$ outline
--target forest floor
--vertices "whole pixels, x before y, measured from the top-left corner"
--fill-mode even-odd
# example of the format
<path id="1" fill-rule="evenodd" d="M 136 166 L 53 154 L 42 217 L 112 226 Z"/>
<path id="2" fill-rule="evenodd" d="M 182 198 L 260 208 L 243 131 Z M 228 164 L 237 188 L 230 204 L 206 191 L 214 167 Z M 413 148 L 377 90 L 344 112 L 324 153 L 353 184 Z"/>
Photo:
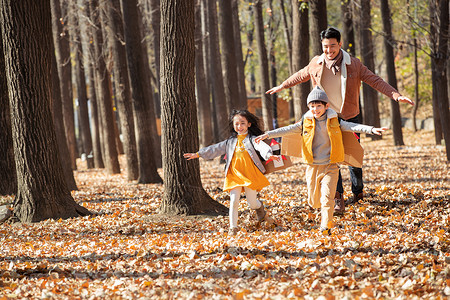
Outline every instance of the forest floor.
<path id="1" fill-rule="evenodd" d="M 245 200 L 241 199 L 239 223 L 243 229 L 234 237 L 228 235 L 228 217 L 168 217 L 157 214 L 163 192 L 163 185 L 137 185 L 126 181 L 124 173 L 108 177 L 103 170 L 87 170 L 81 161 L 75 175 L 79 190 L 72 192 L 74 200 L 99 215 L 65 220 L 49 220 L 34 224 L 0 224 L 0 299 L 40 299 L 45 298 L 68 299 L 291 299 L 450 299 L 450 175 L 444 147 L 435 145 L 433 132 L 420 131 L 416 133 L 405 131 L 405 147 L 392 147 L 392 136 L 388 133 L 383 140 L 373 141 L 366 137 L 361 140 L 366 153 L 364 166 L 365 198 L 358 203 L 347 206 L 345 215 L 335 217 L 335 226 L 330 237 L 318 232 L 319 212 L 309 208 L 306 202 L 305 165 L 298 163 L 288 169 L 267 176 L 272 185 L 262 190 L 258 196 L 265 201 L 268 211 L 279 223 L 277 227 L 255 226 L 255 214 L 249 209 Z M 228 207 L 230 197 L 221 190 L 223 183 L 223 166 L 215 161 L 200 161 L 203 186 L 213 198 Z M 342 167 L 347 199 L 350 195 L 349 171 Z M 13 200 L 3 197 L 2 202 Z"/>

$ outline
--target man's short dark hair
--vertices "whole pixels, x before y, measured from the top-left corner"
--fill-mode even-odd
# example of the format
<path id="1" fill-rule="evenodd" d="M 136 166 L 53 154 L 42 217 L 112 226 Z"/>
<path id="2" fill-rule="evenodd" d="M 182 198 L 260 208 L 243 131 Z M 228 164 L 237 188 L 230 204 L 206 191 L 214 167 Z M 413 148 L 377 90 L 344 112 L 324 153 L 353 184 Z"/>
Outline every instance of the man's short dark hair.
<path id="1" fill-rule="evenodd" d="M 330 27 L 325 30 L 323 30 L 320 34 L 321 41 L 324 39 L 328 39 L 335 38 L 337 41 L 339 43 L 341 39 L 341 35 L 339 31 L 336 29 L 332 27 Z"/>

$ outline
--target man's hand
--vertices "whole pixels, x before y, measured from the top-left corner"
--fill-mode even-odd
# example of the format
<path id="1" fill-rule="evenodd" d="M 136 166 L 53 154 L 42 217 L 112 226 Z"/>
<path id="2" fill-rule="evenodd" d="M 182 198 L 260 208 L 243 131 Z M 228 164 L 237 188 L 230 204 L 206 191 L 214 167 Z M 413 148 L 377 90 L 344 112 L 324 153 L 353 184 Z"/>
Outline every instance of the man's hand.
<path id="1" fill-rule="evenodd" d="M 266 90 L 266 94 L 273 94 L 278 92 L 284 89 L 281 85 L 274 87 L 267 91 Z"/>
<path id="2" fill-rule="evenodd" d="M 397 99 L 398 102 L 403 102 L 408 103 L 412 105 L 414 105 L 414 102 L 410 99 L 407 97 L 403 96 L 399 96 Z"/>

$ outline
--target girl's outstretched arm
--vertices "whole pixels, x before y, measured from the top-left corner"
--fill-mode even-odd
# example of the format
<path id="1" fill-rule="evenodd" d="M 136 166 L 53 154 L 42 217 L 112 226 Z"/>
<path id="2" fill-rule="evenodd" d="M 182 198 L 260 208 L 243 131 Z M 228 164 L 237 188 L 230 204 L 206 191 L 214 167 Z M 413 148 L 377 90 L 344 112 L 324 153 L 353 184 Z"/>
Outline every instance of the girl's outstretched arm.
<path id="1" fill-rule="evenodd" d="M 186 153 L 182 156 L 188 160 L 199 158 L 199 154 L 197 153 Z"/>

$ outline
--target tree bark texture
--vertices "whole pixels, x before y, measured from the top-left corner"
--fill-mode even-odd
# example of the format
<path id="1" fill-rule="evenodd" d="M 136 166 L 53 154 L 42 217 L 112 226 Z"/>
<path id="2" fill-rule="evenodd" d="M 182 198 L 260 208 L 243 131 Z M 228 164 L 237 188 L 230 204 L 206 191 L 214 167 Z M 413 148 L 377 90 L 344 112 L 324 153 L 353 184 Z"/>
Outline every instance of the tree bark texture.
<path id="1" fill-rule="evenodd" d="M 227 108 L 223 77 L 222 72 L 222 66 L 220 57 L 220 53 L 218 33 L 217 11 L 216 0 L 208 0 L 209 34 L 209 41 L 211 74 L 213 98 L 216 114 L 215 114 L 217 121 L 218 137 L 216 137 L 216 142 L 223 140 L 229 136 L 228 128 L 228 118 L 229 112 Z"/>
<path id="2" fill-rule="evenodd" d="M 92 139 L 89 121 L 89 118 L 87 92 L 83 59 L 83 53 L 79 17 L 79 6 L 76 0 L 72 0 L 72 6 L 69 13 L 69 23 L 71 24 L 70 29 L 71 29 L 70 34 L 72 38 L 72 64 L 75 69 L 74 75 L 75 75 L 74 81 L 75 81 L 78 106 L 79 119 L 80 135 L 84 152 L 86 156 L 87 164 L 88 169 L 94 168 L 92 145 Z"/>
<path id="3" fill-rule="evenodd" d="M 270 87 L 268 64 L 268 60 L 267 51 L 265 43 L 264 32 L 264 27 L 262 9 L 262 4 L 260 0 L 259 0 L 254 3 L 255 28 L 257 44 L 258 46 L 258 54 L 260 71 L 261 91 L 262 114 L 265 125 L 265 130 L 272 130 L 274 126 L 273 121 L 273 114 L 272 101 L 269 94 L 264 93 L 271 88 Z"/>
<path id="4" fill-rule="evenodd" d="M 447 161 L 450 161 L 450 122 L 449 105 L 447 83 L 447 72 L 448 56 L 449 12 L 449 2 L 444 0 L 436 0 L 436 4 L 438 15 L 439 24 L 437 40 L 437 46 L 433 55 L 436 78 L 436 84 L 432 86 L 436 88 L 436 93 L 441 123 L 442 132 L 445 142 Z"/>
<path id="5" fill-rule="evenodd" d="M 125 37 L 127 58 L 134 107 L 135 124 L 137 139 L 137 145 L 139 164 L 139 183 L 161 183 L 162 180 L 157 171 L 154 149 L 154 137 L 151 136 L 156 132 L 156 123 L 152 95 L 144 85 L 148 84 L 144 79 L 149 77 L 144 65 L 147 58 L 142 51 L 140 27 L 138 21 L 138 9 L 136 0 L 121 0 L 124 22 L 124 33 Z"/>
<path id="6" fill-rule="evenodd" d="M 14 214 L 21 222 L 36 222 L 50 218 L 55 219 L 89 215 L 90 211 L 74 202 L 63 176 L 50 108 L 51 96 L 51 68 L 52 42 L 51 11 L 49 2 L 29 0 L 19 1 L 1 0 L 0 18 L 2 26 L 2 37 L 5 56 L 11 112 L 12 128 L 15 160 L 17 172 L 18 188 L 14 204 Z"/>
<path id="7" fill-rule="evenodd" d="M 195 81 L 196 85 L 197 105 L 200 128 L 200 143 L 203 147 L 212 144 L 213 140 L 211 110 L 210 99 L 207 84 L 205 73 L 203 46 L 203 39 L 201 21 L 201 0 L 196 0 L 195 9 L 195 20 L 196 24 L 195 29 L 195 69 L 196 79 Z"/>
<path id="8" fill-rule="evenodd" d="M 305 1 L 292 0 L 293 20 L 293 40 L 292 63 L 293 73 L 308 65 L 309 61 L 309 51 L 305 51 L 304 49 L 309 49 L 309 29 L 308 8 Z M 304 113 L 306 113 L 308 109 L 306 103 L 307 97 L 311 89 L 311 85 L 308 81 L 297 85 L 293 87 L 293 96 L 295 115 L 295 122 L 299 121 Z"/>
<path id="9" fill-rule="evenodd" d="M 311 12 L 311 22 L 310 31 L 312 47 L 312 52 L 313 56 L 322 54 L 322 46 L 320 38 L 320 33 L 328 27 L 327 18 L 327 4 L 326 0 L 309 0 L 309 8 Z M 308 48 L 302 48 L 305 49 L 310 49 Z"/>
<path id="10" fill-rule="evenodd" d="M 103 133 L 103 158 L 108 174 L 115 174 L 120 173 L 120 167 L 118 159 L 118 153 L 116 145 L 114 126 L 113 106 L 111 89 L 110 88 L 110 77 L 106 65 L 102 49 L 104 43 L 100 18 L 100 14 L 98 0 L 94 0 L 90 3 L 93 26 L 95 26 L 93 33 L 93 38 L 95 49 L 95 58 L 97 62 L 96 75 L 96 82 L 98 86 L 97 101 L 99 112 L 99 116 L 102 121 L 100 129 Z"/>
<path id="11" fill-rule="evenodd" d="M 61 96 L 60 83 L 58 73 L 58 69 L 55 55 L 52 55 L 51 59 L 52 67 L 51 80 L 52 78 L 52 113 L 53 121 L 55 128 L 57 143 L 60 155 L 61 163 L 66 183 L 69 190 L 78 190 L 73 174 L 73 171 L 71 166 L 70 153 L 67 144 L 63 119 L 62 108 Z"/>
<path id="12" fill-rule="evenodd" d="M 242 103 L 239 91 L 237 69 L 237 63 L 235 45 L 235 39 L 233 31 L 233 27 L 232 8 L 230 0 L 219 0 L 219 30 L 221 53 L 222 63 L 224 78 L 224 84 L 225 94 L 228 112 L 234 109 L 240 109 Z"/>
<path id="13" fill-rule="evenodd" d="M 107 12 L 107 17 L 105 16 L 107 35 L 108 33 L 108 43 L 112 53 L 113 75 L 115 86 L 115 98 L 119 113 L 125 152 L 127 165 L 127 180 L 137 180 L 139 176 L 138 160 L 136 143 L 136 139 L 134 127 L 134 120 L 132 102 L 131 89 L 128 72 L 128 67 L 126 59 L 126 50 L 123 43 L 124 39 L 123 32 L 123 21 L 122 19 L 119 0 L 113 0 L 108 3 L 102 4 L 108 6 L 103 10 Z"/>
<path id="14" fill-rule="evenodd" d="M 392 35 L 391 22 L 391 15 L 388 0 L 380 0 L 381 12 L 383 26 L 384 36 L 384 43 L 386 66 L 388 81 L 389 84 L 397 90 L 397 82 L 395 66 L 394 55 L 394 45 L 395 41 Z M 400 110 L 399 103 L 392 99 L 390 99 L 391 115 L 391 121 L 393 130 L 393 134 L 394 144 L 398 146 L 404 145 L 402 130 L 402 123 Z"/>
<path id="15" fill-rule="evenodd" d="M 11 113 L 9 103 L 5 63 L 3 53 L 3 46 L 0 42 L 0 137 L 0 195 L 11 195 L 16 193 L 17 187 L 17 181 L 15 164 L 11 126 Z"/>
<path id="16" fill-rule="evenodd" d="M 233 32 L 235 43 L 235 53 L 237 69 L 237 73 L 239 93 L 239 101 L 240 99 L 239 107 L 243 109 L 247 109 L 247 95 L 245 81 L 245 73 L 243 61 L 242 46 L 240 26 L 239 9 L 239 0 L 232 0 L 231 4 L 232 6 L 232 14 Z"/>
<path id="17" fill-rule="evenodd" d="M 199 144 L 197 129 L 197 122 L 195 100 L 194 70 L 195 66 L 194 17 L 194 0 L 177 1 L 169 0 L 161 0 L 161 80 L 162 114 L 163 163 L 165 190 L 160 212 L 170 214 L 195 214 L 207 212 L 223 213 L 227 211 L 226 208 L 208 196 L 202 187 L 198 160 L 188 161 L 183 158 L 183 153 L 197 151 Z"/>
<path id="18" fill-rule="evenodd" d="M 64 125 L 66 133 L 67 142 L 70 154 L 72 169 L 77 170 L 76 160 L 78 153 L 76 142 L 74 116 L 73 93 L 71 75 L 72 74 L 71 65 L 69 35 L 69 30 L 67 25 L 68 21 L 68 15 L 69 11 L 67 2 L 65 0 L 61 4 L 59 0 L 51 0 L 52 18 L 53 35 L 55 51 L 58 67 L 58 71 L 60 82 L 61 96 L 63 111 Z"/>
<path id="19" fill-rule="evenodd" d="M 355 41 L 353 21 L 352 6 L 351 0 L 341 0 L 341 13 L 343 26 L 342 35 L 342 40 L 343 44 L 342 48 L 349 53 L 354 56 L 356 55 L 355 46 Z"/>
<path id="20" fill-rule="evenodd" d="M 374 72 L 375 67 L 374 62 L 373 47 L 371 29 L 370 0 L 361 0 L 360 23 L 361 21 L 360 36 L 360 46 L 362 59 L 362 63 L 370 70 Z M 376 127 L 380 127 L 380 121 L 378 105 L 377 93 L 378 92 L 363 82 L 364 117 L 364 123 Z M 373 140 L 381 138 L 375 135 L 370 136 Z"/>

